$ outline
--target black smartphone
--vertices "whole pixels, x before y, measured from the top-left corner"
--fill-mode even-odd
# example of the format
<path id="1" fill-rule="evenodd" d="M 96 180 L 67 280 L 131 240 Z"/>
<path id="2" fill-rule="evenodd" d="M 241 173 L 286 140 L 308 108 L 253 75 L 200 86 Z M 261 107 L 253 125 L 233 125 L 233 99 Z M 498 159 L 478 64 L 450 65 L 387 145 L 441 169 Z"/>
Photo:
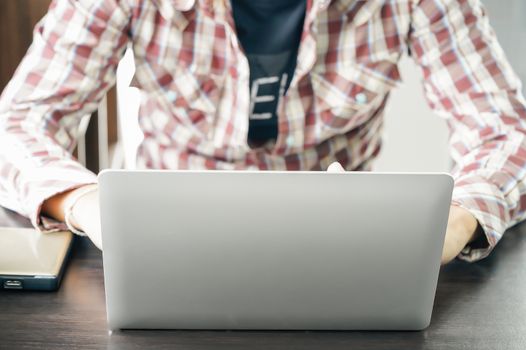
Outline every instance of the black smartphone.
<path id="1" fill-rule="evenodd" d="M 32 228 L 26 228 L 0 227 L 0 285 L 3 289 L 53 291 L 59 287 L 74 239 L 73 234 L 67 231 L 44 233 Z"/>

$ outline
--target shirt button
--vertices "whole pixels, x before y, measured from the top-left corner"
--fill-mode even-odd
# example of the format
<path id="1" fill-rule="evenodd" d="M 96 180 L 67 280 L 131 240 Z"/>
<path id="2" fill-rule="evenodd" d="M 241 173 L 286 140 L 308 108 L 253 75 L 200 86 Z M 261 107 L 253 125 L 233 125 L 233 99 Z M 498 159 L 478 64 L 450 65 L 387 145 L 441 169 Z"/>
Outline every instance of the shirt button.
<path id="1" fill-rule="evenodd" d="M 173 102 L 177 98 L 177 94 L 173 91 L 168 91 L 165 95 L 169 101 Z"/>
<path id="2" fill-rule="evenodd" d="M 355 97 L 356 102 L 359 104 L 366 104 L 368 99 L 366 94 L 364 93 L 358 93 Z"/>

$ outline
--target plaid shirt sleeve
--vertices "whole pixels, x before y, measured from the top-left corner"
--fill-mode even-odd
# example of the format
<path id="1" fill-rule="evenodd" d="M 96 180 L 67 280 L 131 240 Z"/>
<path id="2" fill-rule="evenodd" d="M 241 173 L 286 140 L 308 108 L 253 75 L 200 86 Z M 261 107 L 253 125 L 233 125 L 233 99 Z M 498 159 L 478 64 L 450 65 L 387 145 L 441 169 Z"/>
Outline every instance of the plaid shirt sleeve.
<path id="1" fill-rule="evenodd" d="M 489 24 L 485 11 L 479 0 L 422 0 L 414 3 L 410 45 L 411 53 L 423 70 L 425 94 L 431 107 L 446 120 L 450 131 L 450 149 L 455 165 L 453 172 L 456 181 L 452 203 L 468 209 L 478 221 L 484 232 L 488 243 L 481 248 L 469 245 L 458 257 L 464 260 L 473 261 L 487 257 L 508 228 L 526 217 L 526 144 L 525 140 L 526 122 L 526 110 L 524 98 L 521 94 L 521 83 L 510 66 Z"/>
<path id="2" fill-rule="evenodd" d="M 58 193 L 89 183 L 96 183 L 96 176 L 78 163 L 70 154 L 75 147 L 77 131 L 81 117 L 93 112 L 109 87 L 114 83 L 116 66 L 128 40 L 126 27 L 129 21 L 126 7 L 113 0 L 81 1 L 55 1 L 51 5 L 48 13 L 35 28 L 33 42 L 28 52 L 0 98 L 0 205 L 16 211 L 30 218 L 34 226 L 47 231 L 63 229 L 64 225 L 40 216 L 40 207 L 44 200 Z"/>

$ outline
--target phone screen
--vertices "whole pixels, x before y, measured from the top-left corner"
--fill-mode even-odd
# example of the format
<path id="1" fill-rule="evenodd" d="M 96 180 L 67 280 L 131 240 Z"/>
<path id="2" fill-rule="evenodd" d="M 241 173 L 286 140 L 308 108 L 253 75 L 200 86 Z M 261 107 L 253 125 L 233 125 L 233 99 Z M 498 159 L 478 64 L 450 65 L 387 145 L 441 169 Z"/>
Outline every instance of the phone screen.
<path id="1" fill-rule="evenodd" d="M 73 235 L 70 231 L 65 231 L 46 233 L 42 233 L 35 229 L 31 228 L 0 228 L 0 275 L 3 281 L 3 287 L 7 289 L 39 289 L 38 285 L 44 286 L 43 290 L 49 288 L 45 286 L 52 285 L 50 281 L 59 279 L 73 239 Z M 28 281 L 31 279 L 40 279 L 41 283 L 36 283 L 39 281 Z"/>

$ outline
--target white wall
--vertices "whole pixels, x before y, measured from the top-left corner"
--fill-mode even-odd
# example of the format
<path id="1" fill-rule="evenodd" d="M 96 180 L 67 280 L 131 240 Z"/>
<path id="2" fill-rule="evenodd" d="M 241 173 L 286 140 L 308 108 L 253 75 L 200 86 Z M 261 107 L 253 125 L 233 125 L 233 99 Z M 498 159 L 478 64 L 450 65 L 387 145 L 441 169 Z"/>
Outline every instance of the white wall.
<path id="1" fill-rule="evenodd" d="M 374 170 L 383 171 L 448 171 L 450 162 L 447 150 L 447 128 L 444 121 L 432 113 L 425 103 L 420 82 L 422 76 L 410 58 L 405 57 L 402 61 L 400 66 L 402 77 L 405 83 L 401 88 L 393 92 L 386 113 L 383 150 L 374 166 Z M 486 7 L 490 22 L 495 30 L 500 43 L 503 47 L 514 69 L 524 82 L 526 81 L 526 0 L 481 0 Z M 523 83 L 523 93 L 526 89 Z"/>
<path id="2" fill-rule="evenodd" d="M 393 91 L 386 109 L 382 150 L 372 169 L 378 171 L 448 171 L 450 167 L 450 159 L 448 154 L 447 137 L 447 127 L 444 120 L 434 115 L 425 101 L 421 81 L 421 75 L 418 68 L 411 58 L 404 56 L 400 64 L 400 72 L 404 83 L 401 87 Z"/>
<path id="3" fill-rule="evenodd" d="M 130 87 L 130 84 L 135 71 L 135 66 L 132 49 L 128 49 L 118 65 L 116 86 L 117 88 L 117 102 L 119 133 L 119 151 L 121 154 L 120 158 L 125 164 L 112 164 L 112 167 L 134 169 L 136 164 L 135 160 L 138 146 L 142 140 L 143 136 L 138 123 L 138 115 L 141 97 L 140 91 L 136 88 Z"/>

